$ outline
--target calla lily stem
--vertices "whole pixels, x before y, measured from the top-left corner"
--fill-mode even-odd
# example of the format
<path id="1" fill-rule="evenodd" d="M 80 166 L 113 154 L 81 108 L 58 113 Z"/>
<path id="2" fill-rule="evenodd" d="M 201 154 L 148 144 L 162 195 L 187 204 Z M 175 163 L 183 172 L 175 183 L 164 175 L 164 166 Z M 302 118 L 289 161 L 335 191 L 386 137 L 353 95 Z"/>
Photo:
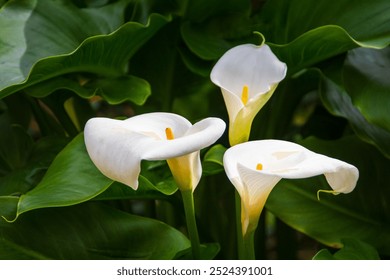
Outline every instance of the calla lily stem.
<path id="1" fill-rule="evenodd" d="M 244 259 L 245 257 L 245 253 L 243 239 L 241 221 L 241 199 L 239 194 L 236 190 L 235 193 L 235 202 L 236 222 L 236 228 L 237 242 L 238 258 L 240 259 Z"/>
<path id="2" fill-rule="evenodd" d="M 255 231 L 250 231 L 252 232 L 246 232 L 248 233 L 244 236 L 243 237 L 243 246 L 244 251 L 243 258 L 241 259 L 250 260 L 255 260 L 254 240 Z"/>
<path id="3" fill-rule="evenodd" d="M 192 190 L 182 190 L 181 192 L 183 200 L 184 207 L 186 220 L 187 224 L 187 228 L 190 240 L 191 241 L 192 253 L 194 259 L 200 259 L 200 244 L 198 232 L 196 222 L 194 205 L 194 201 L 193 194 Z"/>

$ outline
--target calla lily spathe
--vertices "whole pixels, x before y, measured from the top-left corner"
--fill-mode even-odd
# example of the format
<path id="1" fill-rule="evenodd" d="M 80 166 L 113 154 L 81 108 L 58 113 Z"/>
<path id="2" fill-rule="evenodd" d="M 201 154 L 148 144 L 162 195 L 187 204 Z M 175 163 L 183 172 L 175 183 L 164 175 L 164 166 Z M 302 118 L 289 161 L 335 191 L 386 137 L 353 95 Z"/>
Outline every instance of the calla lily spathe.
<path id="1" fill-rule="evenodd" d="M 267 199 L 274 186 L 283 178 L 290 179 L 306 178 L 324 174 L 327 181 L 335 193 L 349 193 L 355 188 L 359 175 L 358 169 L 352 165 L 339 160 L 315 153 L 297 144 L 290 142 L 278 140 L 260 140 L 243 143 L 230 148 L 225 152 L 223 161 L 225 170 L 228 177 L 239 193 L 241 200 L 241 219 L 243 235 L 256 229 L 259 217 Z"/>
<path id="2" fill-rule="evenodd" d="M 287 69 L 286 64 L 280 61 L 273 53 L 267 44 L 263 44 L 259 46 L 251 44 L 243 44 L 235 47 L 226 52 L 218 61 L 212 70 L 210 77 L 213 83 L 220 87 L 222 92 L 229 116 L 229 140 L 231 146 L 248 141 L 253 120 L 256 115 L 269 99 L 272 95 L 280 81 L 284 79 Z"/>
<path id="3" fill-rule="evenodd" d="M 167 160 L 173 175 L 180 188 L 194 190 L 200 179 L 202 171 L 199 153 L 201 149 L 213 144 L 223 133 L 225 129 L 225 123 L 219 118 L 207 118 L 192 125 L 186 118 L 170 113 L 149 113 L 140 115 L 124 120 L 118 120 L 106 118 L 93 118 L 88 121 L 84 129 L 85 142 L 88 153 L 94 164 L 105 176 L 129 186 L 136 190 L 138 186 L 138 178 L 140 173 L 142 160 Z"/>

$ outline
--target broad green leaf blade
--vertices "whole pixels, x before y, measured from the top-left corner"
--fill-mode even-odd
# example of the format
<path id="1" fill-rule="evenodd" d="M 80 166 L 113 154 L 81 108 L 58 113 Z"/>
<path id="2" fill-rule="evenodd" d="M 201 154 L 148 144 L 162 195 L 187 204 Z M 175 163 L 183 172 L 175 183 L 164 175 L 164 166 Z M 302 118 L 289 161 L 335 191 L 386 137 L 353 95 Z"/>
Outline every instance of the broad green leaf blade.
<path id="1" fill-rule="evenodd" d="M 361 113 L 352 103 L 351 97 L 338 85 L 326 76 L 321 74 L 322 83 L 321 81 L 320 92 L 321 98 L 326 108 L 334 115 L 346 118 L 350 122 L 351 126 L 355 132 L 362 140 L 375 146 L 386 156 L 390 158 L 390 133 L 384 129 L 368 122 L 366 118 Z"/>
<path id="2" fill-rule="evenodd" d="M 239 12 L 248 12 L 250 7 L 250 1 L 234 0 L 215 0 L 211 1 L 207 0 L 198 0 L 196 1 L 188 1 L 186 13 L 185 17 L 192 21 L 197 22 L 205 21 L 209 18 L 218 18 L 223 14 L 231 14 Z"/>
<path id="3" fill-rule="evenodd" d="M 390 20 L 388 15 L 390 10 L 390 2 L 386 0 L 379 0 L 373 1 L 359 0 L 355 1 L 345 0 L 330 2 L 326 0 L 313 1 L 309 0 L 280 0 L 276 1 L 267 1 L 260 13 L 258 30 L 264 34 L 267 41 L 273 43 L 273 49 L 280 59 L 288 64 L 290 74 L 295 73 L 299 70 L 351 49 L 361 46 L 367 48 L 384 48 L 390 44 Z"/>
<path id="4" fill-rule="evenodd" d="M 182 233 L 159 221 L 128 214 L 98 203 L 90 203 L 71 207 L 51 209 L 42 209 L 22 215 L 15 223 L 0 222 L 0 247 L 13 248 L 12 259 L 38 259 L 42 258 L 61 259 L 173 259 L 177 253 L 189 247 L 191 243 Z M 6 259 L 10 257 L 9 252 L 0 250 L 0 259 Z"/>
<path id="5" fill-rule="evenodd" d="M 390 44 L 390 30 L 388 36 L 375 38 L 365 41 L 359 41 L 352 37 L 346 30 L 339 26 L 333 25 L 326 25 L 307 31 L 291 42 L 284 44 L 278 44 L 272 43 L 271 38 L 266 38 L 267 42 L 279 59 L 287 64 L 290 75 L 295 73 L 305 68 L 347 51 L 358 47 L 373 48 L 377 49 L 384 48 Z M 207 60 L 218 59 L 221 55 L 236 44 L 217 37 L 213 34 L 209 34 L 198 27 L 192 27 L 189 23 L 185 23 L 182 28 L 183 37 L 191 50 L 200 57 Z M 208 45 L 204 45 L 204 41 L 210 42 Z M 253 40 L 248 38 L 248 42 Z"/>
<path id="6" fill-rule="evenodd" d="M 182 36 L 188 47 L 200 58 L 208 60 L 216 60 L 228 49 L 238 44 L 253 42 L 259 44 L 258 39 L 251 34 L 254 30 L 264 34 L 266 39 L 279 59 L 287 63 L 289 73 L 293 74 L 300 70 L 357 47 L 374 48 L 384 48 L 390 44 L 390 21 L 388 16 L 390 5 L 387 0 L 378 0 L 374 2 L 359 0 L 352 5 L 350 0 L 343 0 L 332 3 L 326 0 L 315 1 L 307 0 L 279 0 L 277 1 L 267 1 L 259 14 L 252 10 L 255 15 L 251 18 L 244 14 L 238 17 L 239 11 L 235 11 L 230 18 L 220 16 L 218 20 L 195 24 L 191 22 L 184 22 L 181 30 Z M 256 9 L 255 4 L 252 9 Z M 208 42 L 207 46 L 203 42 Z"/>
<path id="7" fill-rule="evenodd" d="M 13 84 L 20 83 L 26 78 L 32 66 L 40 59 L 50 56 L 69 53 L 76 49 L 79 44 L 85 39 L 93 35 L 100 34 L 106 34 L 113 31 L 123 23 L 123 10 L 125 6 L 125 2 L 121 1 L 114 5 L 107 6 L 99 9 L 88 9 L 82 10 L 72 5 L 70 1 L 49 1 L 34 0 L 30 1 L 9 1 L 0 11 L 0 26 L 2 26 L 0 35 L 0 64 L 5 70 L 0 78 L 0 90 Z"/>
<path id="8" fill-rule="evenodd" d="M 115 79 L 110 78 L 104 79 L 98 79 L 91 85 L 87 86 L 99 89 L 101 91 L 100 95 L 111 104 L 119 104 L 125 101 L 131 101 L 138 105 L 143 105 L 148 97 L 151 95 L 151 87 L 147 81 L 137 77 L 128 75 Z"/>
<path id="9" fill-rule="evenodd" d="M 48 257 L 37 252 L 24 247 L 14 243 L 13 241 L 7 240 L 3 238 L 1 232 L 0 235 L 1 236 L 0 243 L 0 259 L 3 260 L 45 260 L 49 259 Z"/>
<path id="10" fill-rule="evenodd" d="M 177 191 L 178 187 L 174 184 L 173 180 L 166 180 L 162 181 L 156 185 L 152 184 L 145 176 L 140 175 L 139 180 L 139 186 L 136 191 L 129 187 L 120 183 L 115 182 L 105 191 L 101 194 L 96 197 L 95 200 L 104 200 L 127 199 L 158 199 L 162 200 L 169 199 L 169 196 L 173 194 Z"/>
<path id="11" fill-rule="evenodd" d="M 390 132 L 390 81 L 389 77 L 390 69 L 390 48 L 379 50 L 374 50 L 359 48 L 349 52 L 346 59 L 343 75 L 346 90 L 350 96 L 354 105 L 369 122 Z"/>
<path id="12" fill-rule="evenodd" d="M 327 25 L 308 31 L 289 43 L 282 45 L 270 44 L 273 50 L 280 60 L 287 64 L 289 73 L 292 74 L 302 69 L 320 62 L 337 55 L 358 47 L 373 48 L 385 48 L 390 42 L 390 29 L 388 36 L 384 38 L 380 37 L 369 41 L 358 41 L 352 37 L 348 32 L 339 26 Z"/>
<path id="13" fill-rule="evenodd" d="M 379 260 L 380 258 L 375 248 L 368 244 L 359 240 L 351 239 L 342 240 L 343 248 L 342 248 L 332 255 L 326 248 L 318 252 L 313 258 L 315 260 Z"/>
<path id="14" fill-rule="evenodd" d="M 199 57 L 205 60 L 214 60 L 220 57 L 229 49 L 240 42 L 243 43 L 243 37 L 247 37 L 251 35 L 253 24 L 250 19 L 251 7 L 250 1 L 234 0 L 224 1 L 226 0 L 215 0 L 213 1 L 203 0 L 197 1 L 190 1 L 187 9 L 186 18 L 190 20 L 184 22 L 181 27 L 181 33 L 182 37 L 189 49 Z"/>
<path id="15" fill-rule="evenodd" d="M 187 48 L 183 48 L 179 50 L 179 51 L 181 58 L 186 67 L 192 72 L 202 77 L 208 78 L 210 74 L 212 67 L 212 62 L 201 59 L 193 53 Z"/>
<path id="16" fill-rule="evenodd" d="M 101 174 L 93 164 L 86 151 L 83 134 L 80 134 L 67 145 L 56 157 L 40 183 L 33 189 L 20 197 L 17 215 L 34 209 L 50 207 L 68 206 L 86 201 L 96 196 L 104 191 L 114 182 Z"/>
<path id="17" fill-rule="evenodd" d="M 85 98 L 89 98 L 95 95 L 96 89 L 83 86 L 77 81 L 73 79 L 67 78 L 63 76 L 58 76 L 33 85 L 27 88 L 26 91 L 30 96 L 37 98 L 42 98 L 47 96 L 58 90 L 68 90 L 76 93 L 81 97 Z"/>
<path id="18" fill-rule="evenodd" d="M 16 54 L 0 53 L 0 71 L 4 67 L 3 71 L 14 72 L 12 75 L 13 79 L 6 77 L 0 81 L 0 98 L 27 87 L 65 74 L 85 72 L 97 74 L 106 77 L 123 77 L 127 69 L 127 64 L 132 55 L 151 37 L 164 25 L 170 20 L 157 14 L 151 15 L 148 23 L 144 25 L 134 22 L 125 23 L 116 30 L 112 29 L 113 25 L 107 24 L 101 21 L 101 17 L 109 18 L 112 14 L 111 8 L 105 11 L 87 13 L 79 18 L 74 16 L 76 8 L 68 8 L 69 4 L 62 6 L 61 2 L 56 2 L 56 9 L 62 9 L 61 16 L 52 21 L 41 15 L 47 14 L 47 10 L 40 5 L 36 7 L 29 7 L 36 17 L 42 16 L 39 20 L 44 22 L 62 30 L 65 41 L 69 32 L 79 39 L 76 44 L 73 37 L 69 39 L 70 44 L 67 50 L 53 48 L 51 53 L 47 53 L 40 48 L 28 44 L 23 36 L 19 34 L 28 21 L 28 16 L 16 24 L 21 30 L 14 30 L 9 22 L 9 14 L 13 15 L 13 9 L 3 9 L 0 13 L 0 23 L 9 26 L 9 33 L 16 32 L 15 42 L 9 44 L 26 46 L 20 53 Z M 91 27 L 91 34 L 86 34 L 80 38 L 72 33 L 80 26 L 89 21 L 96 24 L 95 28 Z M 131 86 L 121 97 L 135 93 L 130 89 L 140 89 L 140 79 L 131 79 Z M 38 53 L 34 59 L 30 58 L 27 66 L 21 60 L 21 53 Z M 123 13 L 123 2 L 117 2 L 115 14 Z M 60 20 L 66 18 L 69 14 L 75 22 L 65 23 Z M 114 96 L 111 101 L 110 95 L 106 93 L 106 98 L 114 103 L 118 101 L 118 97 Z M 147 97 L 143 89 L 143 96 L 139 97 L 140 93 L 134 99 L 143 100 Z M 58 44 L 57 39 L 50 37 L 45 40 L 51 39 L 55 41 L 47 44 Z M 35 44 L 40 41 L 38 37 L 30 40 Z M 102 23 L 106 28 L 99 27 Z M 60 29 L 64 27 L 72 30 Z M 84 96 L 83 91 L 79 95 Z M 22 70 L 20 65 L 24 65 Z M 142 85 L 142 89 L 146 88 Z"/>
<path id="19" fill-rule="evenodd" d="M 171 195 L 177 191 L 177 186 L 174 182 L 170 173 L 166 174 L 164 170 L 160 171 L 152 168 L 149 170 L 143 170 L 144 176 L 140 175 L 140 184 L 139 189 L 135 191 L 128 187 L 115 182 L 101 174 L 90 159 L 85 147 L 83 134 L 79 134 L 59 153 L 50 166 L 43 178 L 36 187 L 20 197 L 17 215 L 36 209 L 50 207 L 68 206 L 81 203 L 96 197 L 99 200 L 124 199 L 128 198 L 137 199 L 143 199 L 147 198 L 156 199 L 164 199 L 167 195 Z M 157 172 L 164 172 L 158 176 Z"/>
<path id="20" fill-rule="evenodd" d="M 139 187 L 136 191 L 129 187 L 120 183 L 115 182 L 105 191 L 94 198 L 94 200 L 110 200 L 133 199 L 163 199 L 166 197 L 161 193 L 153 190 L 152 184 L 146 179 L 142 179 L 138 181 L 140 183 Z"/>
<path id="21" fill-rule="evenodd" d="M 318 27 L 328 25 L 336 25 L 342 28 L 355 39 L 361 41 L 368 41 L 381 39 L 385 42 L 389 43 L 390 27 L 389 10 L 390 12 L 390 2 L 386 0 L 377 0 L 373 1 L 359 0 L 340 0 L 336 1 L 320 0 L 316 1 L 308 0 L 279 0 L 275 1 L 267 1 L 264 7 L 261 11 L 260 19 L 264 30 L 257 30 L 263 32 L 270 41 L 280 44 L 285 44 L 292 41 L 303 34 Z"/>
<path id="22" fill-rule="evenodd" d="M 356 166 L 360 171 L 360 177 L 356 188 L 352 193 L 335 196 L 330 194 L 320 194 L 320 200 L 317 200 L 317 190 L 330 188 L 322 176 L 313 178 L 297 180 L 282 180 L 271 193 L 266 205 L 269 210 L 286 223 L 296 229 L 331 247 L 340 248 L 342 243 L 342 239 L 349 238 L 361 240 L 373 246 L 382 254 L 390 255 L 390 209 L 386 201 L 390 196 L 390 187 L 382 182 L 390 181 L 389 173 L 390 161 L 381 155 L 375 148 L 360 141 L 354 136 L 336 141 L 322 141 L 311 138 L 299 143 L 314 151 L 343 160 Z"/>
<path id="23" fill-rule="evenodd" d="M 156 14 L 167 15 L 167 14 L 179 17 L 182 17 L 188 5 L 188 0 L 174 0 L 164 1 L 146 0 L 141 1 L 131 1 L 131 12 L 128 12 L 128 14 L 131 14 L 131 21 L 139 22 L 145 24 L 148 22 L 150 15 L 156 13 Z"/>
<path id="24" fill-rule="evenodd" d="M 189 49 L 203 60 L 214 60 L 222 56 L 224 52 L 233 47 L 234 45 L 227 41 L 222 38 L 215 36 L 215 34 L 209 32 L 205 32 L 204 27 L 195 26 L 189 22 L 185 22 L 187 23 L 183 23 L 181 30 L 181 34 Z M 204 44 L 205 41 L 208 44 Z"/>
<path id="25" fill-rule="evenodd" d="M 100 95 L 111 104 L 119 104 L 125 101 L 130 101 L 138 105 L 143 105 L 148 97 L 151 95 L 151 91 L 149 83 L 147 81 L 137 77 L 129 75 L 125 75 L 118 78 L 98 78 L 90 81 L 83 85 L 80 84 L 80 82 L 61 76 L 53 78 L 29 87 L 25 91 L 31 96 L 38 98 L 46 97 L 58 90 L 68 90 L 76 93 L 83 98 L 90 98 L 96 94 Z"/>

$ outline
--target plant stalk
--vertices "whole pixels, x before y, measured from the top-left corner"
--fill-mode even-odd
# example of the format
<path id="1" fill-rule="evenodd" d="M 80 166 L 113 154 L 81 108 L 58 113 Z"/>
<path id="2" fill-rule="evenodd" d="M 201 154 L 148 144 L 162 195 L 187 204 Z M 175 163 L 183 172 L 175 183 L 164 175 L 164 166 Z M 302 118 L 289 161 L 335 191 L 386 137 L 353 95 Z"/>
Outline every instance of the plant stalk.
<path id="1" fill-rule="evenodd" d="M 196 222 L 193 193 L 192 190 L 183 190 L 182 192 L 181 190 L 183 201 L 184 207 L 187 226 L 187 228 L 189 236 L 191 242 L 192 254 L 194 259 L 200 259 L 200 244 L 198 232 Z"/>
<path id="2" fill-rule="evenodd" d="M 236 221 L 236 229 L 237 243 L 238 259 L 244 259 L 245 254 L 243 238 L 241 220 L 241 199 L 239 194 L 236 189 L 235 192 L 235 201 Z"/>
<path id="3" fill-rule="evenodd" d="M 247 232 L 245 236 L 243 236 L 244 254 L 243 259 L 248 260 L 255 260 L 254 240 L 255 232 L 256 231 L 250 231 L 252 232 Z"/>

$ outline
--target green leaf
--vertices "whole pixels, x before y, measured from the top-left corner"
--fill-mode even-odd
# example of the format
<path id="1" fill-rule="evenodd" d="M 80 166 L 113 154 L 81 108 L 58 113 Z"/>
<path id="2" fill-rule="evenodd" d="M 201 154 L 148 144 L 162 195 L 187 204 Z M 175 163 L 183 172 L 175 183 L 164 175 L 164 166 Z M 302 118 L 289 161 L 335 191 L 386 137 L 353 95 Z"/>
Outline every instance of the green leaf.
<path id="1" fill-rule="evenodd" d="M 150 86 L 148 82 L 135 76 L 128 75 L 126 76 L 122 76 L 118 78 L 97 78 L 88 82 L 82 86 L 80 82 L 61 76 L 53 78 L 29 87 L 25 91 L 31 96 L 38 98 L 46 97 L 58 90 L 63 90 L 63 89 L 75 92 L 82 98 L 89 98 L 97 94 L 101 95 L 110 104 L 118 104 L 126 101 L 130 101 L 138 105 L 142 105 L 151 94 Z"/>
<path id="2" fill-rule="evenodd" d="M 51 209 L 42 209 L 30 212 L 22 216 L 15 223 L 8 223 L 0 220 L 0 247 L 5 249 L 0 251 L 0 259 L 41 259 L 45 258 L 54 259 L 173 259 L 177 253 L 189 247 L 191 243 L 184 235 L 175 229 L 159 221 L 128 214 L 98 203 L 89 203 L 71 207 Z"/>
<path id="3" fill-rule="evenodd" d="M 33 189 L 20 197 L 17 216 L 25 212 L 40 208 L 66 206 L 77 204 L 88 200 L 96 196 L 104 191 L 114 182 L 101 174 L 91 161 L 86 150 L 84 142 L 83 134 L 80 134 L 71 141 L 56 157 L 40 183 Z"/>
<path id="4" fill-rule="evenodd" d="M 251 5 L 250 1 L 234 0 L 215 0 L 213 1 L 203 0 L 197 1 L 189 1 L 186 16 L 189 20 L 184 22 L 181 27 L 181 34 L 183 39 L 190 50 L 199 57 L 204 60 L 214 60 L 220 57 L 225 52 L 239 42 L 243 42 L 242 37 L 250 36 L 251 32 L 250 11 Z M 195 63 L 199 66 L 206 63 L 201 60 Z M 199 70 L 204 73 L 206 70 Z M 187 54 L 187 59 L 190 57 Z M 192 62 L 196 61 L 192 59 Z"/>
<path id="5" fill-rule="evenodd" d="M 247 9 L 247 2 L 242 1 L 238 4 L 242 6 L 231 13 L 221 13 L 206 21 L 201 23 L 196 23 L 188 21 L 183 23 L 181 27 L 181 34 L 183 39 L 190 50 L 199 57 L 204 60 L 215 60 L 222 56 L 224 52 L 238 44 L 247 43 L 248 37 L 253 36 L 252 23 L 249 17 L 249 12 Z M 221 7 L 226 5 L 224 2 Z"/>
<path id="6" fill-rule="evenodd" d="M 320 62 L 337 55 L 358 47 L 373 48 L 385 48 L 390 42 L 390 34 L 384 39 L 381 37 L 376 40 L 366 41 L 357 41 L 345 30 L 339 26 L 327 25 L 306 32 L 290 43 L 282 45 L 270 44 L 272 49 L 281 61 L 285 62 L 288 66 L 288 70 L 290 74 L 295 73 L 302 69 Z"/>
<path id="7" fill-rule="evenodd" d="M 159 199 L 161 200 L 168 199 L 168 197 L 176 192 L 178 188 L 174 183 L 167 180 L 161 182 L 156 185 L 153 184 L 145 177 L 141 175 L 139 177 L 139 186 L 137 190 L 133 190 L 133 189 L 127 186 L 117 182 L 115 182 L 105 191 L 101 194 L 96 197 L 95 200 L 103 200 L 126 199 Z"/>
<path id="8" fill-rule="evenodd" d="M 259 16 L 258 30 L 264 34 L 267 41 L 272 43 L 272 49 L 281 60 L 287 63 L 289 73 L 293 74 L 304 68 L 357 47 L 374 48 L 384 48 L 390 44 L 390 27 L 388 19 L 388 13 L 390 9 L 390 2 L 386 0 L 367 1 L 363 0 L 352 1 L 342 0 L 335 2 L 330 2 L 326 0 L 313 1 L 309 0 L 279 0 L 277 1 L 267 1 Z"/>
<path id="9" fill-rule="evenodd" d="M 361 171 L 357 186 L 352 193 L 335 196 L 328 194 L 321 194 L 318 201 L 316 192 L 320 189 L 330 189 L 323 176 L 312 178 L 296 180 L 282 180 L 272 191 L 266 205 L 269 210 L 286 223 L 296 229 L 331 247 L 340 248 L 343 239 L 348 238 L 358 239 L 375 247 L 379 253 L 389 255 L 390 251 L 390 210 L 386 202 L 390 196 L 390 187 L 382 182 L 390 181 L 389 173 L 390 161 L 381 155 L 375 148 L 360 141 L 355 137 L 349 137 L 335 141 L 326 141 L 310 138 L 299 143 L 313 151 L 343 160 L 356 166 Z"/>
<path id="10" fill-rule="evenodd" d="M 388 15 L 390 8 L 390 2 L 386 0 L 377 0 L 373 1 L 359 0 L 340 0 L 336 1 L 320 0 L 316 1 L 306 0 L 278 0 L 276 1 L 267 1 L 262 10 L 260 15 L 261 27 L 258 31 L 263 32 L 266 36 L 267 40 L 280 44 L 285 44 L 294 40 L 303 34 L 309 31 L 325 25 L 336 25 L 340 27 L 357 40 L 367 42 L 381 40 L 385 44 L 389 43 L 390 28 Z"/>
<path id="11" fill-rule="evenodd" d="M 109 33 L 118 28 L 123 21 L 123 16 L 119 16 L 123 11 L 125 2 L 121 1 L 117 4 L 98 9 L 86 9 L 82 10 L 72 5 L 70 1 L 44 1 L 35 0 L 31 1 L 10 1 L 4 6 L 0 12 L 0 25 L 3 27 L 1 32 L 0 57 L 2 67 L 6 67 L 8 71 L 4 72 L 0 79 L 0 88 L 4 88 L 10 85 L 22 82 L 26 77 L 32 66 L 40 59 L 50 56 L 64 54 L 72 52 L 85 39 L 93 35 Z M 109 18 L 110 13 L 118 15 L 118 16 Z"/>
<path id="12" fill-rule="evenodd" d="M 93 84 L 87 86 L 90 87 L 96 88 L 100 90 L 100 95 L 111 104 L 119 104 L 125 101 L 131 101 L 138 105 L 143 105 L 148 97 L 151 95 L 151 89 L 149 84 L 146 80 L 133 76 L 125 76 L 115 79 L 110 78 L 104 79 L 98 79 L 91 83 Z"/>
<path id="13" fill-rule="evenodd" d="M 216 59 L 222 56 L 224 52 L 233 47 L 234 45 L 210 32 L 204 32 L 206 27 L 200 26 L 195 26 L 189 22 L 187 22 L 182 25 L 181 32 L 183 38 L 190 50 L 202 59 L 205 60 L 211 60 Z M 207 41 L 207 44 L 203 43 Z"/>
<path id="14" fill-rule="evenodd" d="M 351 97 L 352 102 L 355 106 L 365 118 L 369 122 L 390 132 L 390 81 L 389 77 L 390 69 L 390 48 L 379 50 L 375 50 L 359 48 L 349 52 L 346 59 L 343 75 L 346 90 Z"/>
<path id="15" fill-rule="evenodd" d="M 83 134 L 79 134 L 59 153 L 50 166 L 43 178 L 36 187 L 20 197 L 17 215 L 36 209 L 50 207 L 68 206 L 84 202 L 96 197 L 97 200 L 128 199 L 143 199 L 147 198 L 152 199 L 166 199 L 166 197 L 176 192 L 178 188 L 174 181 L 170 172 L 168 173 L 164 168 L 160 170 L 161 165 L 157 162 L 144 163 L 142 173 L 139 178 L 140 185 L 137 191 L 135 191 L 129 187 L 113 181 L 102 174 L 95 166 L 90 159 L 85 147 Z"/>
<path id="16" fill-rule="evenodd" d="M 228 16 L 224 15 L 201 23 L 186 22 L 182 25 L 181 34 L 189 49 L 201 58 L 207 60 L 213 60 L 217 59 L 230 48 L 238 44 L 253 42 L 258 45 L 258 38 L 253 35 L 252 31 L 258 31 L 264 33 L 266 39 L 279 59 L 287 63 L 289 73 L 291 74 L 359 46 L 367 48 L 384 48 L 390 44 L 390 28 L 388 22 L 388 12 L 390 8 L 389 1 L 381 0 L 369 3 L 364 0 L 360 0 L 352 6 L 349 0 L 343 0 L 329 4 L 329 1 L 323 0 L 314 2 L 309 0 L 297 1 L 279 0 L 277 1 L 267 1 L 260 13 L 256 14 L 256 6 L 251 7 L 256 15 L 251 18 L 245 13 L 239 14 L 239 9 Z M 342 13 L 336 17 L 335 13 Z"/>
<path id="17" fill-rule="evenodd" d="M 316 254 L 313 258 L 315 260 L 380 260 L 378 253 L 375 248 L 368 244 L 359 240 L 351 239 L 342 239 L 343 246 L 344 247 L 332 255 L 329 250 L 323 249 Z"/>
<path id="18" fill-rule="evenodd" d="M 219 173 L 223 171 L 224 170 L 223 165 L 223 156 L 226 150 L 226 149 L 223 145 L 219 144 L 217 144 L 210 148 L 206 153 L 202 162 L 203 174 L 207 176 L 207 175 L 211 175 Z"/>
<path id="19" fill-rule="evenodd" d="M 239 12 L 248 11 L 250 7 L 250 1 L 234 0 L 216 0 L 212 1 L 206 0 L 199 0 L 195 1 L 188 1 L 187 9 L 185 17 L 192 21 L 199 22 L 203 21 L 209 18 L 216 17 L 222 14 L 230 14 Z"/>
<path id="20" fill-rule="evenodd" d="M 31 2 L 27 5 L 16 0 L 0 11 L 0 24 L 6 26 L 3 37 L 10 38 L 6 46 L 10 48 L 0 48 L 0 71 L 8 74 L 0 78 L 0 98 L 25 88 L 65 74 L 85 72 L 107 77 L 117 77 L 126 80 L 127 86 L 132 85 L 125 92 L 121 94 L 119 99 L 134 100 L 138 103 L 142 103 L 149 93 L 145 86 L 145 82 L 137 78 L 131 78 L 124 76 L 127 70 L 127 64 L 132 55 L 170 19 L 156 14 L 150 16 L 149 22 L 145 25 L 134 22 L 128 22 L 119 27 L 121 21 L 109 22 L 114 18 L 122 18 L 111 16 L 123 14 L 127 1 L 121 1 L 98 9 L 94 8 L 79 10 L 67 2 L 50 2 L 50 5 L 43 5 L 37 0 Z M 112 100 L 109 93 L 105 92 L 105 97 L 113 103 L 118 103 L 118 94 L 114 93 Z M 69 86 L 83 97 L 87 92 L 79 90 L 74 84 Z M 24 28 L 32 29 L 31 36 L 26 39 L 24 35 Z M 44 17 L 48 14 L 57 15 L 52 19 Z M 133 90 L 142 90 L 133 97 L 128 97 L 135 94 Z M 57 85 L 57 80 L 53 80 L 52 89 Z M 41 48 L 43 42 L 51 47 Z M 47 36 L 47 34 L 53 34 L 54 30 L 57 37 Z M 19 10 L 25 12 L 20 14 Z"/>
<path id="21" fill-rule="evenodd" d="M 321 75 L 322 81 L 320 89 L 320 93 L 322 101 L 326 108 L 334 115 L 346 118 L 350 122 L 351 126 L 356 133 L 362 140 L 375 146 L 386 156 L 390 158 L 390 133 L 382 128 L 368 122 L 366 118 L 362 114 L 353 104 L 351 98 L 342 87 L 338 85 L 333 81 L 324 75 Z"/>
<path id="22" fill-rule="evenodd" d="M 141 192 L 153 192 L 157 191 L 164 195 L 171 195 L 175 193 L 178 189 L 178 187 L 175 182 L 173 178 L 172 174 L 165 160 L 160 161 L 145 161 L 141 162 L 141 173 L 139 178 L 140 182 L 143 188 Z"/>
<path id="23" fill-rule="evenodd" d="M 365 41 L 359 41 L 353 38 L 346 30 L 339 26 L 333 25 L 326 26 L 322 26 L 306 32 L 294 40 L 286 44 L 281 44 L 269 43 L 270 38 L 266 38 L 267 42 L 279 59 L 288 65 L 288 71 L 290 75 L 295 73 L 307 67 L 312 66 L 320 62 L 337 55 L 358 47 L 373 48 L 384 48 L 390 44 L 390 34 L 386 37 L 380 37 Z M 183 39 L 185 40 L 191 50 L 203 59 L 217 59 L 225 52 L 239 43 L 232 43 L 208 33 L 198 27 L 196 28 L 187 23 L 182 26 Z M 248 38 L 246 44 L 253 40 Z M 207 46 L 203 43 L 207 41 Z"/>
<path id="24" fill-rule="evenodd" d="M 212 62 L 201 59 L 193 53 L 187 48 L 183 48 L 179 50 L 179 53 L 183 62 L 188 69 L 192 72 L 202 77 L 207 78 L 209 77 L 212 67 Z"/>
<path id="25" fill-rule="evenodd" d="M 131 1 L 131 8 L 132 8 L 128 14 L 131 14 L 131 21 L 136 21 L 145 24 L 147 23 L 150 15 L 156 13 L 156 14 L 177 16 L 178 17 L 182 17 L 185 12 L 185 10 L 188 5 L 189 0 L 170 0 L 166 1 L 146 0 L 140 1 Z"/>
<path id="26" fill-rule="evenodd" d="M 47 96 L 58 90 L 68 90 L 73 92 L 77 92 L 78 96 L 85 98 L 89 98 L 95 95 L 96 89 L 86 87 L 82 86 L 79 82 L 69 78 L 62 76 L 52 78 L 40 83 L 31 86 L 26 89 L 26 92 L 31 96 L 37 98 L 42 98 Z"/>

